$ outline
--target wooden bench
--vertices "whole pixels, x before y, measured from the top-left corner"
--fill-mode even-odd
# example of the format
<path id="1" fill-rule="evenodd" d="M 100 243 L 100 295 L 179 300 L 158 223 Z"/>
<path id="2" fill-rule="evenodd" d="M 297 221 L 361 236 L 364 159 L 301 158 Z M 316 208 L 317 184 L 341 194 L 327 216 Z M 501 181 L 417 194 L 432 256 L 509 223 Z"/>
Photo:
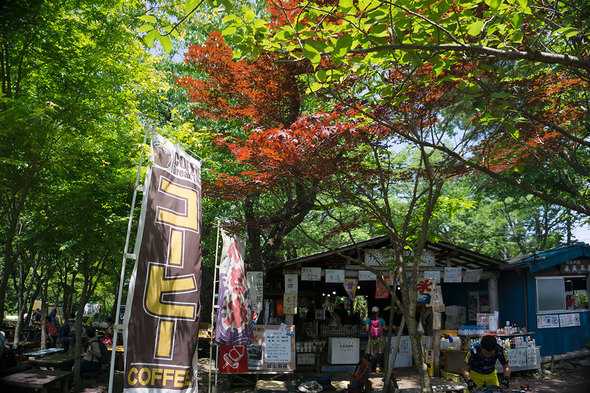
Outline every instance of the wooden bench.
<path id="1" fill-rule="evenodd" d="M 35 370 L 30 370 L 6 376 L 0 379 L 0 386 L 5 387 L 14 387 L 30 389 L 37 392 L 46 393 L 51 389 L 67 393 L 69 392 L 69 380 L 72 375 L 71 371 L 36 370 Z"/>

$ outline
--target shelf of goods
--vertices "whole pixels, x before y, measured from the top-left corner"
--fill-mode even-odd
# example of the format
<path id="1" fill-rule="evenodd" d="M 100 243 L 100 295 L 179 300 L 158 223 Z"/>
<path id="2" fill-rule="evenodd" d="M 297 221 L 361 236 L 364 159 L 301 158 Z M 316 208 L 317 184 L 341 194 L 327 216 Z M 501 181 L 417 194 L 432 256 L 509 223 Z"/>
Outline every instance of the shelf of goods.
<path id="1" fill-rule="evenodd" d="M 468 351 L 467 348 L 478 342 L 481 337 L 485 334 L 492 334 L 496 336 L 498 342 L 504 349 L 508 357 L 510 367 L 512 371 L 522 371 L 540 369 L 541 364 L 540 359 L 540 346 L 536 346 L 535 341 L 531 336 L 534 332 L 523 333 L 497 334 L 483 331 L 481 334 L 476 334 L 460 335 L 462 343 L 462 350 L 442 350 L 441 352 L 443 359 L 443 367 L 445 371 L 456 373 L 460 373 L 464 363 L 464 359 Z M 495 368 L 501 373 L 503 368 L 498 361 Z"/>

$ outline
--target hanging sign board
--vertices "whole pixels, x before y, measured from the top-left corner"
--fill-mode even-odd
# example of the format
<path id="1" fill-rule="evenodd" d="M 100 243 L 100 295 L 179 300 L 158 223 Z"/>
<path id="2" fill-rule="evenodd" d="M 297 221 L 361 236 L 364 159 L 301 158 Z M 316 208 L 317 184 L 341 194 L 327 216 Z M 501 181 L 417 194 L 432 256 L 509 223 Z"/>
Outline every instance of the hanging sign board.
<path id="1" fill-rule="evenodd" d="M 437 270 L 433 270 L 435 271 L 424 271 L 424 278 L 433 280 L 436 284 L 440 283 L 441 272 Z"/>
<path id="2" fill-rule="evenodd" d="M 297 293 L 284 293 L 283 298 L 283 313 L 285 314 L 289 314 L 293 315 L 297 314 Z"/>
<path id="3" fill-rule="evenodd" d="M 463 282 L 478 282 L 480 281 L 480 277 L 483 271 L 483 269 L 466 269 L 463 279 Z"/>
<path id="4" fill-rule="evenodd" d="M 344 283 L 345 277 L 345 270 L 337 269 L 326 269 L 325 272 L 325 282 L 328 283 Z"/>
<path id="5" fill-rule="evenodd" d="M 445 271 L 444 280 L 445 283 L 461 283 L 461 272 L 462 268 L 460 267 L 445 267 Z"/>
<path id="6" fill-rule="evenodd" d="M 431 293 L 435 285 L 433 281 L 429 279 L 422 278 L 417 283 L 417 293 L 418 291 L 417 302 L 419 304 L 430 304 L 431 298 Z"/>
<path id="7" fill-rule="evenodd" d="M 296 274 L 286 274 L 284 275 L 285 279 L 285 293 L 290 293 L 294 294 L 298 293 L 298 275 Z"/>
<path id="8" fill-rule="evenodd" d="M 263 278 L 264 274 L 260 271 L 248 271 L 247 274 L 247 280 L 250 291 L 250 296 L 251 306 L 253 314 L 253 319 L 256 323 L 263 308 Z"/>
<path id="9" fill-rule="evenodd" d="M 358 275 L 359 277 L 359 281 L 375 281 L 376 279 L 376 275 L 372 272 L 365 270 L 360 270 Z"/>
<path id="10" fill-rule="evenodd" d="M 301 270 L 301 280 L 304 281 L 321 281 L 321 274 L 322 268 L 318 267 L 302 267 Z"/>

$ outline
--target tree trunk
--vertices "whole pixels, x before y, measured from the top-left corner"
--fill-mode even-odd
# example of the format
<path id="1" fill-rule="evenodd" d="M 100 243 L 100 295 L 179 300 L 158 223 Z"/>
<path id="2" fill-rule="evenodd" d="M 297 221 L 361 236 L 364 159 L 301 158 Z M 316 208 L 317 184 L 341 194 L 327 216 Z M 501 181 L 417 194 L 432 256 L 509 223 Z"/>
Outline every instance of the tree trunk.
<path id="1" fill-rule="evenodd" d="M 46 274 L 44 282 L 43 292 L 42 299 L 42 308 L 41 331 L 41 350 L 46 349 L 46 336 L 47 334 L 45 326 L 48 314 L 49 308 L 47 302 L 47 292 L 49 277 L 49 269 L 48 267 Z"/>

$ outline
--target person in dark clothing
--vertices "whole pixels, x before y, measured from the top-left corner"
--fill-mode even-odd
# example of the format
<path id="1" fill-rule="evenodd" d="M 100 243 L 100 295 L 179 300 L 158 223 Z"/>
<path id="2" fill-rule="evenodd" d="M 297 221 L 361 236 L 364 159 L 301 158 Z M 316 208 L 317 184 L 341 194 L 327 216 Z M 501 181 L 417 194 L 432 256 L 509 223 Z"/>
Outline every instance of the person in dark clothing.
<path id="1" fill-rule="evenodd" d="M 84 333 L 88 340 L 88 347 L 86 355 L 80 366 L 80 373 L 83 374 L 100 370 L 101 366 L 100 360 L 101 354 L 97 336 L 96 336 L 94 328 L 90 327 L 86 327 Z"/>
<path id="2" fill-rule="evenodd" d="M 478 388 L 492 385 L 501 387 L 506 390 L 509 386 L 510 370 L 508 362 L 508 358 L 503 348 L 497 343 L 495 335 L 485 335 L 479 344 L 474 345 L 469 351 L 465 358 L 465 364 L 462 370 L 462 374 L 466 381 L 470 392 L 477 390 Z M 495 366 L 497 359 L 503 367 L 503 378 L 499 383 L 497 372 Z"/>

